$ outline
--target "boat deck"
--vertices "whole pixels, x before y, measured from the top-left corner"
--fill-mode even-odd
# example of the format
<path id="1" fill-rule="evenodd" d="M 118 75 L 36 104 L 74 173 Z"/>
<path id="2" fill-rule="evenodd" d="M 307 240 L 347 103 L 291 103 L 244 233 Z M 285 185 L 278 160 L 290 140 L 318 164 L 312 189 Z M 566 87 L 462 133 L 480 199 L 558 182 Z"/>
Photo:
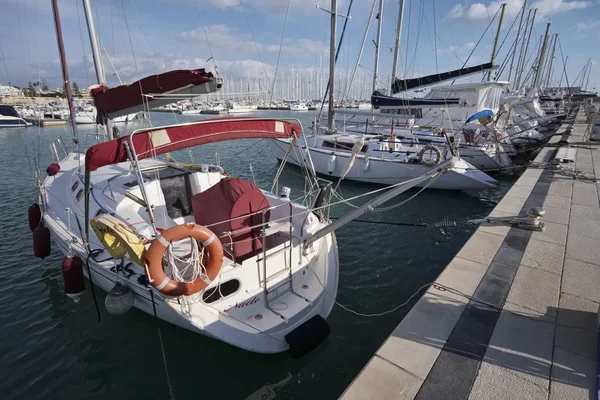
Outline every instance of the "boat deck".
<path id="1" fill-rule="evenodd" d="M 345 399 L 430 399 L 434 398 L 463 399 L 596 399 L 598 316 L 600 300 L 600 184 L 564 175 L 555 170 L 529 167 L 493 211 L 491 216 L 515 215 L 535 207 L 543 207 L 546 213 L 542 220 L 546 223 L 545 232 L 534 232 L 505 225 L 482 225 L 405 317 L 341 397 Z M 567 135 L 571 143 L 580 143 L 564 157 L 574 156 L 575 161 L 564 165 L 588 172 L 592 176 L 600 176 L 600 146 L 583 142 L 587 126 L 582 106 L 572 127 L 564 125 L 557 133 Z M 560 148 L 550 146 L 543 149 L 536 159 L 538 163 L 552 160 Z M 561 136 L 552 137 L 551 144 L 560 141 Z"/>

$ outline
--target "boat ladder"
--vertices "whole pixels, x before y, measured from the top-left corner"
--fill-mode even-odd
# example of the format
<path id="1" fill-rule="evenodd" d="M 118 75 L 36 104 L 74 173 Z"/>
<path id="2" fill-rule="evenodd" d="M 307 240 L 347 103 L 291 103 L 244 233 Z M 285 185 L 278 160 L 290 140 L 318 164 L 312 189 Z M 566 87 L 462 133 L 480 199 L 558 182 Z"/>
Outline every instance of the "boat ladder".
<path id="1" fill-rule="evenodd" d="M 293 249 L 292 224 L 292 219 L 293 207 L 291 201 L 289 207 L 290 211 L 289 220 L 286 222 L 274 222 L 267 225 L 266 220 L 266 209 L 262 214 L 262 227 L 261 236 L 263 252 L 262 258 L 258 260 L 262 262 L 262 274 L 261 285 L 263 288 L 264 299 L 266 308 L 283 319 L 287 319 L 283 315 L 275 310 L 271 305 L 286 294 L 291 293 L 308 302 L 309 300 L 294 291 L 293 282 L 293 260 L 292 253 Z M 266 238 L 276 232 L 279 232 L 286 228 L 289 229 L 289 240 L 288 244 L 274 252 L 269 254 L 265 251 L 266 247 Z M 285 261 L 283 267 L 267 275 L 267 260 L 271 257 L 285 252 L 289 252 L 288 256 L 283 258 Z M 280 279 L 283 274 L 284 278 L 271 285 L 268 283 Z M 299 257 L 298 262 L 302 261 Z"/>

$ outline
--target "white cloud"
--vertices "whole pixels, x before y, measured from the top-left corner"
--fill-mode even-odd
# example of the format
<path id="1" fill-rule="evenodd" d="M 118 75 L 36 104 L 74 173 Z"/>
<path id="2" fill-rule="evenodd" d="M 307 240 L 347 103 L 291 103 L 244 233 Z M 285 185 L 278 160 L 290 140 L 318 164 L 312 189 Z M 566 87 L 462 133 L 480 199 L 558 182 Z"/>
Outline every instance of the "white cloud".
<path id="1" fill-rule="evenodd" d="M 555 14 L 568 12 L 577 9 L 582 9 L 586 8 L 592 4 L 588 1 L 574 1 L 552 0 L 540 0 L 532 4 L 531 8 L 538 8 L 538 12 L 542 17 L 547 16 Z"/>
<path id="2" fill-rule="evenodd" d="M 576 31 L 580 32 L 583 31 L 595 29 L 600 29 L 600 20 L 594 20 L 596 21 L 582 22 L 578 22 L 575 27 Z"/>
<path id="3" fill-rule="evenodd" d="M 446 16 L 450 19 L 467 19 L 473 21 L 486 21 L 492 18 L 500 8 L 503 3 L 506 3 L 505 17 L 510 19 L 516 17 L 523 5 L 524 0 L 496 0 L 485 4 L 480 2 L 470 4 L 459 3 L 454 6 Z M 591 5 L 591 1 L 542 0 L 538 0 L 528 6 L 533 9 L 538 8 L 537 17 L 547 17 L 551 15 L 568 12 L 572 10 L 585 8 Z"/>
<path id="4" fill-rule="evenodd" d="M 254 8 L 268 11 L 274 13 L 285 13 L 288 2 L 284 0 L 243 0 L 243 6 L 247 9 Z M 220 9 L 235 9 L 241 11 L 240 0 L 207 0 L 206 2 Z M 314 9 L 316 2 L 304 0 L 290 0 L 290 12 L 294 11 Z"/>
<path id="5" fill-rule="evenodd" d="M 438 50 L 438 54 L 442 54 L 449 53 L 457 54 L 466 53 L 470 51 L 475 47 L 475 43 L 470 41 L 460 46 L 450 46 L 446 48 L 443 48 Z"/>
<path id="6" fill-rule="evenodd" d="M 256 54 L 256 47 L 261 53 L 275 53 L 279 52 L 279 43 L 267 44 L 259 42 L 254 43 L 250 35 L 238 33 L 235 29 L 223 24 L 207 26 L 207 33 L 212 47 L 216 49 L 227 50 L 232 51 L 232 50 Z M 290 39 L 284 40 L 282 52 L 301 57 L 317 54 L 327 54 L 329 47 L 326 43 L 305 38 L 301 39 Z M 206 37 L 202 28 L 197 28 L 190 31 L 180 33 L 180 36 L 187 39 L 205 41 Z"/>

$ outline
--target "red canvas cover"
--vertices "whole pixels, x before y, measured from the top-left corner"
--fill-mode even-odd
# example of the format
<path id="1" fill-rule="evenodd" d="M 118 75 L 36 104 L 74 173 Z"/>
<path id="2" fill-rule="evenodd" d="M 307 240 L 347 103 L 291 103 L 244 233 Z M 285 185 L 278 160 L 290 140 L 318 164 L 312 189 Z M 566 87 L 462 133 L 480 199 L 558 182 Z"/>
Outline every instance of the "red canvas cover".
<path id="1" fill-rule="evenodd" d="M 213 78 L 213 74 L 202 69 L 197 69 L 193 70 L 176 70 L 146 77 L 128 85 L 123 85 L 113 88 L 102 86 L 91 90 L 91 94 L 93 98 L 99 114 L 107 114 L 134 106 L 143 104 L 147 99 L 143 94 L 153 94 L 164 93 L 190 86 L 200 85 L 209 81 Z"/>
<path id="2" fill-rule="evenodd" d="M 85 161 L 87 171 L 94 171 L 103 166 L 123 162 L 128 160 L 126 149 L 123 143 L 127 142 L 130 147 L 134 147 L 139 160 L 166 153 L 210 143 L 238 139 L 265 138 L 282 139 L 294 136 L 298 137 L 301 133 L 301 126 L 297 123 L 273 119 L 246 117 L 227 117 L 204 120 L 162 127 L 144 129 L 134 134 L 131 141 L 129 136 L 123 137 L 94 145 L 87 150 Z"/>
<path id="3" fill-rule="evenodd" d="M 261 251 L 262 245 L 260 238 L 260 228 L 251 229 L 251 227 L 262 223 L 262 214 L 254 215 L 248 215 L 269 208 L 268 201 L 261 191 L 251 181 L 239 178 L 224 178 L 217 184 L 202 192 L 192 196 L 192 205 L 196 223 L 208 227 L 218 236 L 226 232 L 237 232 L 230 237 L 221 237 L 221 243 L 234 253 L 236 262 L 240 263 Z M 269 214 L 267 210 L 264 221 L 269 221 Z"/>

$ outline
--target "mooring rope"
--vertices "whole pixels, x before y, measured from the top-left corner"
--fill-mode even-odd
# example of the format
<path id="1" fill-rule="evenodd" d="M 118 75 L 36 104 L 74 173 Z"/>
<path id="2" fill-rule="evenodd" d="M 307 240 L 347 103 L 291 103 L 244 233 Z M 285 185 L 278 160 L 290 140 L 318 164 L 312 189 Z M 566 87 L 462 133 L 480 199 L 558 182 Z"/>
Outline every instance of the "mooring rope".
<path id="1" fill-rule="evenodd" d="M 161 351 L 163 362 L 164 369 L 167 383 L 168 397 L 169 400 L 174 400 L 175 398 L 168 369 L 168 367 L 164 345 L 163 341 L 162 334 L 160 327 L 158 327 L 157 330 Z M 155 318 L 158 318 L 157 314 L 153 288 L 149 288 Z"/>

